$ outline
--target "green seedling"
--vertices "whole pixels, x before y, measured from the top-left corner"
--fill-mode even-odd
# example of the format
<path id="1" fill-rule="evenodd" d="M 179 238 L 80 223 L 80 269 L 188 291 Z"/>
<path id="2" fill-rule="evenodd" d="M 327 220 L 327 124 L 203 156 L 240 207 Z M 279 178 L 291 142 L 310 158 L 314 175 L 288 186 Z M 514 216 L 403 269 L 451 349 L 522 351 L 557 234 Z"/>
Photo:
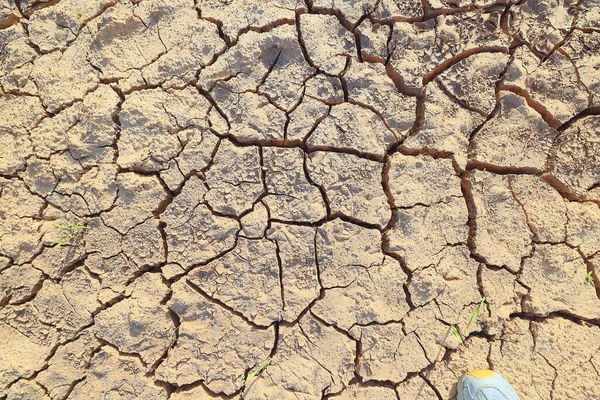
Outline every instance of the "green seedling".
<path id="1" fill-rule="evenodd" d="M 247 385 L 267 367 L 271 361 L 271 357 L 263 363 L 255 370 L 251 373 L 248 376 L 245 382 L 245 385 Z"/>
<path id="2" fill-rule="evenodd" d="M 76 233 L 84 231 L 86 227 L 82 225 L 77 225 L 72 223 L 68 221 L 64 218 L 62 218 L 62 223 L 52 223 L 53 226 L 66 232 L 67 236 L 62 239 L 57 243 L 56 243 L 55 247 L 60 247 L 66 244 L 75 237 Z"/>
<path id="3" fill-rule="evenodd" d="M 142 52 L 138 44 L 136 42 L 136 47 L 140 55 L 144 58 L 147 63 L 148 61 L 148 60 Z"/>
<path id="4" fill-rule="evenodd" d="M 477 319 L 486 300 L 486 299 L 485 295 L 481 300 L 477 308 L 471 318 L 466 328 L 467 333 L 469 329 L 469 328 Z"/>
<path id="5" fill-rule="evenodd" d="M 90 28 L 91 27 L 87 26 L 87 22 L 83 19 L 82 15 L 81 15 L 77 13 L 72 13 L 82 22 L 83 26 L 87 27 L 88 31 L 90 34 L 92 33 Z"/>
<path id="6" fill-rule="evenodd" d="M 453 325 L 450 325 L 450 328 L 453 334 L 456 336 L 459 341 L 463 346 L 464 347 L 466 347 L 462 338 L 462 337 L 458 331 L 455 325 L 451 324 Z"/>
<path id="7" fill-rule="evenodd" d="M 592 275 L 592 271 L 589 271 L 586 276 L 585 281 L 595 287 L 594 279 Z"/>

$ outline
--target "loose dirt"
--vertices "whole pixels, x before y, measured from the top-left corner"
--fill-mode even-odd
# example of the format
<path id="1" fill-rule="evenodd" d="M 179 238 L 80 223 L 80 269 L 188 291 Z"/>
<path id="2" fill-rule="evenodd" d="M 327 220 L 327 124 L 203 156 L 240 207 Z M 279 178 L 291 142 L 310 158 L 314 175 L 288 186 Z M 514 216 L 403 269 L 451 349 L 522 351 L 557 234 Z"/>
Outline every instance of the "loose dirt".
<path id="1" fill-rule="evenodd" d="M 0 400 L 95 399 L 99 400 L 310 399 L 442 400 L 454 398 L 456 380 L 467 370 L 492 368 L 506 377 L 524 400 L 600 399 L 600 2 L 593 0 L 189 0 L 0 0 Z M 483 296 L 486 300 L 476 321 L 468 325 Z M 269 364 L 255 379 L 246 379 L 269 359 Z M 69 223 L 86 227 L 76 230 L 62 229 Z"/>

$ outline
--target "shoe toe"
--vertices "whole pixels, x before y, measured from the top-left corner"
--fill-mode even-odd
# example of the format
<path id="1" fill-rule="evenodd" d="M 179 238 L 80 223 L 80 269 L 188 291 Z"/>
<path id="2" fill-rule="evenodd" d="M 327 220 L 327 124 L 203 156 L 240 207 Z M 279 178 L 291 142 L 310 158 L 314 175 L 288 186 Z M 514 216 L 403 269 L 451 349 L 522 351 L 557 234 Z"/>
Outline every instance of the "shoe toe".
<path id="1" fill-rule="evenodd" d="M 473 375 L 467 373 L 461 378 L 458 384 L 458 395 L 457 400 L 520 400 L 518 396 L 511 387 L 509 383 L 500 375 L 491 371 L 479 371 Z"/>

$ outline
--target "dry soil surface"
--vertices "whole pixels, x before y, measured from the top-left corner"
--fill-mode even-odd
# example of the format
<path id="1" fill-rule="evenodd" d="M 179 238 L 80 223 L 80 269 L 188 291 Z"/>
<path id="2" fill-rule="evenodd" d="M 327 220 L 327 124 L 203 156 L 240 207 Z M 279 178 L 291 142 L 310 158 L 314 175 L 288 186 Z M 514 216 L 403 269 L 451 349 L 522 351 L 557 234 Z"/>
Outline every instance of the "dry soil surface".
<path id="1" fill-rule="evenodd" d="M 493 368 L 507 378 L 524 400 L 600 400 L 600 1 L 587 0 L 197 0 L 0 0 L 0 399 L 77 399 L 92 400 L 314 399 L 437 400 L 453 398 L 456 379 L 469 369 Z M 246 379 L 269 358 L 271 364 L 254 380 Z M 487 300 L 475 322 L 468 324 L 483 296 Z M 455 326 L 465 345 L 450 329 Z"/>

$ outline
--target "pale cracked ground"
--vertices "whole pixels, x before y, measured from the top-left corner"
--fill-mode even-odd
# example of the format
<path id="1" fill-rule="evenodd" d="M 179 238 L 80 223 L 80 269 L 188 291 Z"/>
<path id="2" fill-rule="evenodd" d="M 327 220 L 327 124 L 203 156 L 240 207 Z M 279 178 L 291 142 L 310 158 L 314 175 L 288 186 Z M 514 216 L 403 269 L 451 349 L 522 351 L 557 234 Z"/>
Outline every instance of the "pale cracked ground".
<path id="1" fill-rule="evenodd" d="M 0 399 L 143 399 L 449 399 L 458 376 L 472 368 L 494 368 L 510 380 L 523 399 L 600 399 L 600 0 L 472 0 L 198 0 L 0 0 Z M 66 234 L 52 225 L 62 218 L 88 227 L 63 246 L 55 246 Z M 245 387 L 245 378 L 269 357 L 273 359 L 262 375 Z M 482 296 L 488 300 L 477 322 L 465 329 Z M 453 323 L 465 338 L 465 347 L 449 331 Z"/>

